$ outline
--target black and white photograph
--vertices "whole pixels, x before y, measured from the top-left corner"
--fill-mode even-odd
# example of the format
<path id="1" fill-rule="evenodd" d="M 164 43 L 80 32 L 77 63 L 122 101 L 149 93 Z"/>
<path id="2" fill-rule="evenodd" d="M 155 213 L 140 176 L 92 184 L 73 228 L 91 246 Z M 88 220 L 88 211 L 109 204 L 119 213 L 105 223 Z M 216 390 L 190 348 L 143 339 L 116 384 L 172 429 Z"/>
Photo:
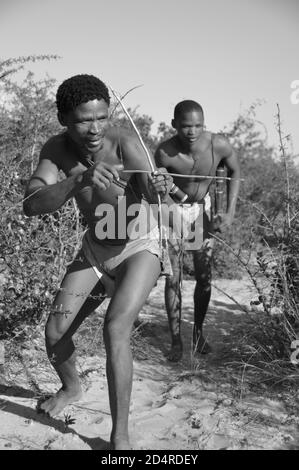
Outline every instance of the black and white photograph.
<path id="1" fill-rule="evenodd" d="M 100 465 L 200 465 L 205 451 L 299 450 L 299 49 L 299 0 L 114 0 L 0 0 L 0 451 L 57 451 L 63 457 L 74 451 L 91 450 Z"/>

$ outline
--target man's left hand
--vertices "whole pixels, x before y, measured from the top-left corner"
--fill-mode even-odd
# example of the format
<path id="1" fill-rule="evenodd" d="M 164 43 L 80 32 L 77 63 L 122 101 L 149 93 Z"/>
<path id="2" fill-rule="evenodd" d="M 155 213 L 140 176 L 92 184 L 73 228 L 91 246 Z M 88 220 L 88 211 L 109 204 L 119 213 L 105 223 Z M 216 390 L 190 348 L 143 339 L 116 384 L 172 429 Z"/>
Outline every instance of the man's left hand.
<path id="1" fill-rule="evenodd" d="M 162 199 L 163 200 L 167 197 L 172 186 L 173 182 L 173 178 L 168 173 L 166 169 L 162 167 L 161 167 L 153 173 L 154 174 L 149 175 L 149 188 L 152 194 L 156 196 L 158 193 Z"/>

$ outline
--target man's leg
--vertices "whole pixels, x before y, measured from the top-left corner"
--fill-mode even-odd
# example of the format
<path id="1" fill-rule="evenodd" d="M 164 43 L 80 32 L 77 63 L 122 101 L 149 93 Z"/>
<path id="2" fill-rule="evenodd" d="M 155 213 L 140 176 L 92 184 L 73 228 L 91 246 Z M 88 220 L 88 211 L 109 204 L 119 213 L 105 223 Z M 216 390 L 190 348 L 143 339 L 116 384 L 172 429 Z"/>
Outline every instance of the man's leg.
<path id="1" fill-rule="evenodd" d="M 52 416 L 59 414 L 65 406 L 81 398 L 81 387 L 75 365 L 75 348 L 72 340 L 72 336 L 86 317 L 101 303 L 103 299 L 104 289 L 93 269 L 85 258 L 81 252 L 68 270 L 53 304 L 53 310 L 48 319 L 46 327 L 46 344 L 48 356 L 51 363 L 55 369 L 62 383 L 62 388 L 54 395 L 40 405 L 40 409 Z"/>
<path id="2" fill-rule="evenodd" d="M 196 283 L 194 294 L 194 316 L 193 339 L 193 346 L 195 351 L 200 353 L 205 354 L 211 351 L 211 348 L 205 339 L 202 333 L 202 327 L 208 308 L 211 296 L 211 272 L 212 256 L 214 240 L 211 238 L 206 238 L 201 249 L 193 252 L 194 267 Z"/>
<path id="3" fill-rule="evenodd" d="M 182 358 L 183 348 L 181 337 L 181 307 L 182 303 L 181 292 L 181 283 L 183 256 L 183 252 L 179 244 L 178 244 L 173 247 L 169 242 L 169 255 L 171 262 L 173 274 L 172 276 L 166 276 L 165 287 L 165 302 L 171 338 L 171 349 L 167 357 L 169 361 L 176 362 Z"/>
<path id="4" fill-rule="evenodd" d="M 104 336 L 107 358 L 106 366 L 112 422 L 111 442 L 114 450 L 130 449 L 128 430 L 128 418 L 132 384 L 133 363 L 130 342 L 130 337 L 133 324 L 160 274 L 160 261 L 156 256 L 147 251 L 142 251 L 125 260 L 119 268 L 116 280 L 116 288 L 107 311 L 104 326 Z"/>

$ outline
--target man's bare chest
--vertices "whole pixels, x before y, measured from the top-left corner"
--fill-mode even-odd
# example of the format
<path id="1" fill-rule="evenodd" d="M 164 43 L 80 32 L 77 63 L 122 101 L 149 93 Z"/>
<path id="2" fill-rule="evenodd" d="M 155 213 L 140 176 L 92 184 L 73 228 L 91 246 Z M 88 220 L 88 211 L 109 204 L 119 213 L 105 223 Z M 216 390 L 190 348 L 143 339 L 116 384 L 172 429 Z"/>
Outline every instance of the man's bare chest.
<path id="1" fill-rule="evenodd" d="M 188 155 L 180 152 L 170 158 L 169 159 L 169 171 L 176 173 L 184 174 L 189 175 L 199 175 L 206 176 L 215 174 L 215 172 L 218 162 L 217 164 L 216 157 L 208 150 L 201 152 L 197 152 L 192 155 Z"/>
<path id="2" fill-rule="evenodd" d="M 95 185 L 93 186 L 85 186 L 78 192 L 77 192 L 75 197 L 81 208 L 86 208 L 91 209 L 101 203 L 107 203 L 113 205 L 117 204 L 118 198 L 121 197 L 125 194 L 126 184 L 122 186 L 113 181 L 107 189 L 101 189 Z M 86 171 L 87 171 L 93 166 L 101 162 L 107 163 L 111 165 L 116 165 L 121 163 L 115 151 L 108 154 L 107 152 L 85 158 L 75 153 L 69 152 L 70 153 L 65 153 L 61 168 L 66 177 L 81 175 Z"/>

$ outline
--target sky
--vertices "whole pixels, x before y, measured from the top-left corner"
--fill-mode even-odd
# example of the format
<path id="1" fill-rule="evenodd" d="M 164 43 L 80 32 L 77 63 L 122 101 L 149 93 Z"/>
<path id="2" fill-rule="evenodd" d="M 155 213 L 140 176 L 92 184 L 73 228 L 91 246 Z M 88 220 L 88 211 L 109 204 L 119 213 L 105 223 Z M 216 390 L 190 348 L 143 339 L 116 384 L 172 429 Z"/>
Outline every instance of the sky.
<path id="1" fill-rule="evenodd" d="M 293 143 L 288 149 L 299 155 L 299 104 L 291 103 L 291 83 L 299 79 L 299 0 L 79 0 L 0 0 L 0 60 L 34 54 L 58 54 L 62 59 L 31 64 L 27 67 L 41 79 L 47 74 L 57 80 L 57 86 L 65 79 L 78 73 L 94 74 L 122 95 L 135 86 L 143 85 L 129 93 L 124 102 L 126 106 L 137 108 L 138 113 L 150 115 L 154 121 L 153 131 L 162 120 L 170 125 L 175 104 L 184 99 L 193 99 L 203 106 L 207 128 L 215 133 L 222 130 L 257 101 L 261 103 L 257 109 L 257 119 L 266 125 L 269 143 L 278 147 L 278 137 L 276 126 L 277 104 L 279 104 L 284 134 L 291 134 Z"/>

